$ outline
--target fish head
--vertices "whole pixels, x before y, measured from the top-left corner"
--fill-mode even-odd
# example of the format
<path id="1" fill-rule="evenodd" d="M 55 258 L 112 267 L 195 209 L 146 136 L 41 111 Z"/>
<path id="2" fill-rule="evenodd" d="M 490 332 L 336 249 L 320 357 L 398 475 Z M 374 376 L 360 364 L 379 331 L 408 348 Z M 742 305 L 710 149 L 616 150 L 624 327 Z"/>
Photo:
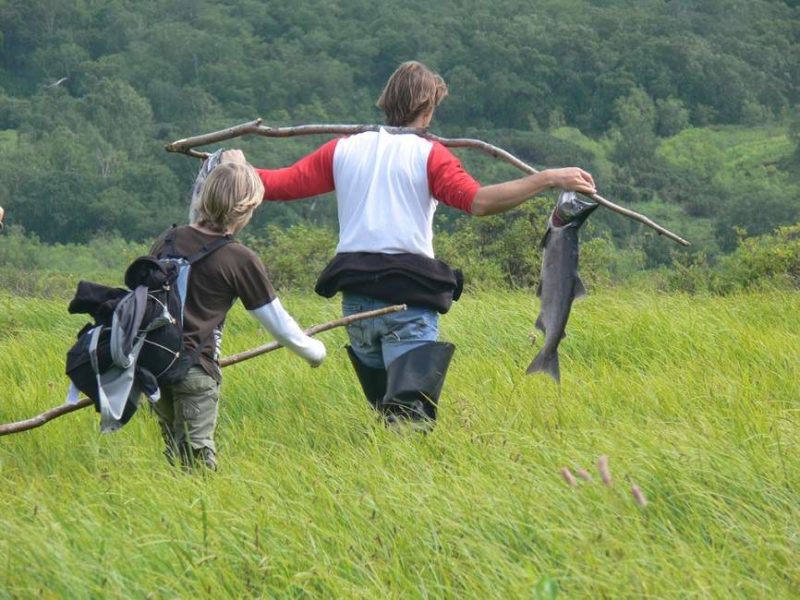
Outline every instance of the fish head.
<path id="1" fill-rule="evenodd" d="M 590 215 L 599 205 L 592 201 L 581 199 L 575 191 L 562 191 L 559 195 L 558 199 L 551 215 L 549 223 L 550 227 L 580 227 Z"/>

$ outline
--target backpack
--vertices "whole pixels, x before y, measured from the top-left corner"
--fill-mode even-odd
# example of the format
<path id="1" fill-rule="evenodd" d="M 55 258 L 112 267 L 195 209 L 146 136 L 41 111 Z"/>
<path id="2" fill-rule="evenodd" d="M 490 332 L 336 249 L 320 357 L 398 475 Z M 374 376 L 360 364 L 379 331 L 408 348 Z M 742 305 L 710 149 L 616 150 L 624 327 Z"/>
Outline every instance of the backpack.
<path id="1" fill-rule="evenodd" d="M 143 256 L 133 261 L 126 270 L 124 280 L 128 289 L 108 287 L 82 280 L 67 310 L 71 313 L 87 313 L 94 317 L 95 323 L 89 323 L 78 332 L 77 340 L 67 353 L 66 373 L 72 382 L 67 402 L 77 400 L 77 391 L 85 393 L 95 403 L 95 408 L 101 415 L 101 431 L 111 431 L 125 424 L 135 413 L 140 395 L 144 392 L 154 403 L 160 396 L 159 386 L 180 382 L 197 360 L 211 335 L 190 352 L 186 352 L 183 343 L 184 307 L 192 265 L 234 240 L 229 235 L 205 245 L 189 257 L 176 253 L 174 248 L 175 230 L 174 226 L 165 239 L 165 250 L 158 256 Z"/>

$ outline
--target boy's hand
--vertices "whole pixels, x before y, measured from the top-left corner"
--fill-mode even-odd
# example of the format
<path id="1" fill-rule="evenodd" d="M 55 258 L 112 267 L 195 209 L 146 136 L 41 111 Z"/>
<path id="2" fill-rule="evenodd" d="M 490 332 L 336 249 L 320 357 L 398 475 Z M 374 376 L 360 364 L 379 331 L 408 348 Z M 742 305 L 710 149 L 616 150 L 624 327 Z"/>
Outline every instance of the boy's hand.
<path id="1" fill-rule="evenodd" d="M 327 352 L 325 346 L 321 341 L 310 338 L 310 346 L 308 350 L 308 353 L 305 357 L 307 361 L 312 368 L 316 368 L 320 366 L 326 357 Z"/>

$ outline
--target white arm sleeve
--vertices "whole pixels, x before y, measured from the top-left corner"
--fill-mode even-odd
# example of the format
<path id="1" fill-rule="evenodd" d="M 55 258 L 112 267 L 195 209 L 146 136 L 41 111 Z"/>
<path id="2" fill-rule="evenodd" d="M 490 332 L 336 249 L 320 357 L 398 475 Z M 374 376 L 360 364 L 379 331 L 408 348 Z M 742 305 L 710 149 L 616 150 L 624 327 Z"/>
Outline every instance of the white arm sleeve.
<path id="1" fill-rule="evenodd" d="M 306 335 L 292 317 L 283 307 L 279 299 L 275 297 L 273 301 L 256 309 L 248 311 L 278 342 L 302 357 L 313 366 L 320 366 L 326 355 L 326 349 L 323 343 Z"/>

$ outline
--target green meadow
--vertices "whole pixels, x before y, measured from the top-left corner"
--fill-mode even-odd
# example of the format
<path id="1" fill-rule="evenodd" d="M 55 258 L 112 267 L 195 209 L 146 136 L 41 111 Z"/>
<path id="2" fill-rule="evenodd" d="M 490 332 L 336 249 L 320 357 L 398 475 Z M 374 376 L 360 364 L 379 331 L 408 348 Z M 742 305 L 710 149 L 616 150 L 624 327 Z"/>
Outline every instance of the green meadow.
<path id="1" fill-rule="evenodd" d="M 367 409 L 344 349 L 347 337 L 342 329 L 321 334 L 330 356 L 317 371 L 282 349 L 226 369 L 218 437 L 220 472 L 187 474 L 165 463 L 154 419 L 143 409 L 121 431 L 102 436 L 91 408 L 59 418 L 38 429 L 0 438 L 0 597 L 89 598 L 261 597 L 366 598 L 688 598 L 788 598 L 800 596 L 800 295 L 775 291 L 717 297 L 609 288 L 576 302 L 561 349 L 562 385 L 523 373 L 543 338 L 531 339 L 538 303 L 529 293 L 467 294 L 442 321 L 442 337 L 458 345 L 441 401 L 439 426 L 429 436 L 388 432 Z M 66 300 L 24 299 L 0 294 L 0 370 L 3 382 L 0 423 L 24 419 L 62 402 L 67 389 L 63 357 L 84 318 L 66 314 Z M 228 355 L 269 341 L 239 305 L 229 316 L 224 349 Z M 304 326 L 339 317 L 338 303 L 292 294 L 283 301 Z M 593 479 L 570 486 L 560 473 L 585 468 Z M 602 484 L 596 465 L 601 454 L 608 456 L 613 482 Z M 646 495 L 646 507 L 633 500 L 633 484 Z"/>

